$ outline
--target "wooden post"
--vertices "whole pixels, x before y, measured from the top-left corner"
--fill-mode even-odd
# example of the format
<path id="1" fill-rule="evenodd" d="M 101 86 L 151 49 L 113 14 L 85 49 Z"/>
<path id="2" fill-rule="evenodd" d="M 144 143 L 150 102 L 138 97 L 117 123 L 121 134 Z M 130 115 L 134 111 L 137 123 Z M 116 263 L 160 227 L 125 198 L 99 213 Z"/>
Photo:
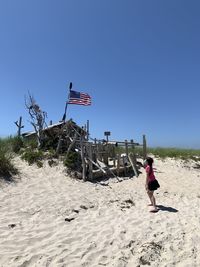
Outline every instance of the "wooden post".
<path id="1" fill-rule="evenodd" d="M 19 124 L 17 120 L 15 123 L 18 128 L 17 134 L 19 138 L 21 135 L 21 129 L 25 127 L 23 126 L 22 125 L 22 118 L 20 115 Z"/>
<path id="2" fill-rule="evenodd" d="M 89 179 L 92 180 L 93 178 L 93 164 L 90 160 L 88 164 L 89 164 Z M 92 143 L 89 143 L 88 146 L 88 151 L 89 149 L 88 154 L 89 158 L 92 159 Z"/>
<path id="3" fill-rule="evenodd" d="M 84 155 L 84 149 L 82 136 L 81 135 L 80 143 L 81 149 L 81 153 L 82 167 L 82 177 L 83 181 L 86 181 L 86 165 Z"/>
<path id="4" fill-rule="evenodd" d="M 120 172 L 120 161 L 121 155 L 119 154 L 117 154 L 117 176 L 119 176 Z"/>
<path id="5" fill-rule="evenodd" d="M 136 159 L 135 148 L 133 139 L 130 140 L 131 144 L 131 153 L 133 153 L 135 161 L 136 161 Z M 129 154 L 130 154 L 130 153 L 129 152 Z"/>
<path id="6" fill-rule="evenodd" d="M 123 155 L 122 159 L 123 161 L 124 175 L 125 177 L 127 174 L 127 168 L 125 162 L 125 157 Z"/>
<path id="7" fill-rule="evenodd" d="M 115 147 L 113 145 L 113 166 L 116 167 L 116 158 Z"/>
<path id="8" fill-rule="evenodd" d="M 58 155 L 59 154 L 62 143 L 63 139 L 62 140 L 62 135 L 60 135 L 58 142 L 58 144 L 56 150 L 56 155 Z"/>
<path id="9" fill-rule="evenodd" d="M 147 156 L 147 150 L 146 137 L 147 136 L 143 135 L 143 159 L 145 160 Z"/>
<path id="10" fill-rule="evenodd" d="M 75 132 L 73 139 L 71 143 L 68 148 L 67 152 L 67 156 L 68 156 L 70 151 L 74 145 L 76 141 L 78 136 L 77 132 Z M 81 139 L 82 141 L 82 136 Z"/>
<path id="11" fill-rule="evenodd" d="M 87 120 L 87 131 L 86 129 L 87 135 L 87 142 L 89 139 L 89 120 Z"/>
<path id="12" fill-rule="evenodd" d="M 103 161 L 107 166 L 108 164 L 108 146 L 107 143 L 104 147 L 103 152 Z"/>
<path id="13" fill-rule="evenodd" d="M 128 142 L 129 141 L 125 140 L 125 150 L 127 158 L 128 158 Z"/>
<path id="14" fill-rule="evenodd" d="M 136 165 L 136 161 L 133 154 L 131 153 L 129 153 L 129 160 L 130 162 L 136 177 L 138 177 L 137 166 Z"/>
<path id="15" fill-rule="evenodd" d="M 63 138 L 64 127 L 65 129 L 65 124 L 63 124 L 60 130 L 58 143 L 57 146 L 56 151 L 56 155 L 58 155 L 60 151 L 62 144 L 63 140 L 62 136 Z"/>

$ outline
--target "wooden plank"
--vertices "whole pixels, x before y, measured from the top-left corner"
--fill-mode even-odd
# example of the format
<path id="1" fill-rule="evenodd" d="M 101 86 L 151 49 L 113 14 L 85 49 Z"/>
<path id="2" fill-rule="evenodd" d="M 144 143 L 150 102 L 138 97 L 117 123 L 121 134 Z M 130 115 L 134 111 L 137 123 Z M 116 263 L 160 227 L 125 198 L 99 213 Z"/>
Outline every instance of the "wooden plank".
<path id="1" fill-rule="evenodd" d="M 118 145 L 125 146 L 126 142 L 128 145 L 128 146 L 132 146 L 132 143 L 133 142 L 129 142 L 126 140 L 124 141 L 109 141 L 108 144 L 111 144 L 117 146 Z M 136 146 L 143 146 L 143 144 L 136 143 L 134 142 L 133 144 Z"/>
<path id="2" fill-rule="evenodd" d="M 108 164 L 108 146 L 106 145 L 105 144 L 104 149 L 103 153 L 104 151 L 103 156 L 103 161 L 107 166 Z"/>
<path id="3" fill-rule="evenodd" d="M 147 136 L 143 135 L 143 159 L 145 160 L 147 156 L 147 150 L 146 137 Z"/>
<path id="4" fill-rule="evenodd" d="M 81 149 L 81 153 L 82 167 L 82 177 L 83 181 L 86 181 L 86 167 L 85 159 L 84 155 L 85 157 L 84 152 L 84 146 L 82 140 L 82 138 L 80 143 Z"/>
<path id="5" fill-rule="evenodd" d="M 128 157 L 134 172 L 136 177 L 140 176 L 138 175 L 136 163 L 134 159 L 133 160 L 134 155 L 131 153 L 129 153 Z"/>
<path id="6" fill-rule="evenodd" d="M 121 172 L 119 172 L 120 166 L 120 161 L 121 155 L 119 154 L 117 154 L 117 174 L 119 177 L 119 173 Z"/>
<path id="7" fill-rule="evenodd" d="M 123 167 L 119 167 L 119 169 L 115 168 L 117 167 L 111 167 L 113 168 L 109 168 L 109 172 L 107 174 L 108 176 L 110 172 L 110 176 L 111 174 L 120 181 L 119 177 L 120 175 L 124 175 L 124 169 Z M 98 169 L 99 170 L 93 170 L 93 177 L 95 178 L 99 178 L 103 176 L 104 175 L 102 171 Z M 130 166 L 126 168 L 128 168 L 128 169 L 133 167 Z M 118 176 L 115 176 L 116 175 Z"/>
<path id="8" fill-rule="evenodd" d="M 93 165 L 91 161 L 89 161 L 89 179 L 92 180 L 93 178 Z M 92 159 L 92 143 L 88 143 L 88 157 Z"/>
<path id="9" fill-rule="evenodd" d="M 75 132 L 74 137 L 71 143 L 68 148 L 67 153 L 67 157 L 69 154 L 69 153 L 74 145 L 76 141 L 78 134 L 77 136 L 77 132 Z"/>
<path id="10" fill-rule="evenodd" d="M 96 163 L 91 159 L 88 157 L 87 159 L 100 170 L 105 174 L 107 173 L 103 168 Z"/>
<path id="11" fill-rule="evenodd" d="M 89 139 L 89 120 L 87 120 L 87 125 L 86 134 L 87 142 Z"/>
<path id="12" fill-rule="evenodd" d="M 122 156 L 123 165 L 124 171 L 124 176 L 128 175 L 127 174 L 127 169 L 125 160 L 125 156 Z"/>

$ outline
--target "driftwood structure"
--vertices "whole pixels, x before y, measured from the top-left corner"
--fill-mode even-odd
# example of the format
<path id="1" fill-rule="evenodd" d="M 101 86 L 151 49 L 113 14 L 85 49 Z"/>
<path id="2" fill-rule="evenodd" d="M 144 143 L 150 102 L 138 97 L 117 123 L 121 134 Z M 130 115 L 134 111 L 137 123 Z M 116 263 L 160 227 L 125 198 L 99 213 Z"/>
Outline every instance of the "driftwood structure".
<path id="1" fill-rule="evenodd" d="M 76 123 L 71 120 L 65 121 L 50 125 L 43 130 L 44 144 L 48 144 L 55 149 L 57 154 L 64 153 L 67 155 L 71 152 L 79 154 L 81 161 L 81 170 L 78 174 L 84 181 L 88 180 L 92 181 L 101 177 L 112 176 L 117 178 L 122 175 L 125 176 L 132 172 L 135 176 L 138 176 L 138 168 L 137 155 L 135 152 L 135 147 L 141 147 L 143 152 L 143 158 L 146 158 L 146 138 L 144 134 L 143 139 L 143 143 L 141 144 L 134 142 L 133 140 L 117 141 L 100 140 L 89 138 L 89 120 L 84 127 L 79 127 Z M 32 139 L 36 137 L 36 132 L 22 134 L 25 139 Z M 121 146 L 125 148 L 123 153 L 119 153 L 117 148 Z M 131 149 L 131 153 L 129 153 L 130 147 Z"/>

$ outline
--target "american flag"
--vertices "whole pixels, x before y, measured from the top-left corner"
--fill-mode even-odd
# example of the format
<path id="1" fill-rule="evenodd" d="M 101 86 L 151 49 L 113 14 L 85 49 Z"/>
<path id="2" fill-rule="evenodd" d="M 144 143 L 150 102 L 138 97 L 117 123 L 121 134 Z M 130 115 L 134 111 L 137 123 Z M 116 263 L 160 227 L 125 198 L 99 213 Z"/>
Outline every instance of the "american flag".
<path id="1" fill-rule="evenodd" d="M 85 106 L 91 105 L 91 97 L 86 93 L 79 92 L 71 90 L 70 91 L 68 103 L 69 104 L 86 105 Z"/>

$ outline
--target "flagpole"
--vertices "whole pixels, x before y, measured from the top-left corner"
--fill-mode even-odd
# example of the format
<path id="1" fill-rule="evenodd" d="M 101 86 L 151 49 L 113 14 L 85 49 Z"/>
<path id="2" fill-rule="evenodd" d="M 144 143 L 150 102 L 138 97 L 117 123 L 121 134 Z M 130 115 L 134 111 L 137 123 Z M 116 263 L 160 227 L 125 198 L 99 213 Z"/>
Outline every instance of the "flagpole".
<path id="1" fill-rule="evenodd" d="M 64 114 L 62 120 L 64 123 L 66 119 L 66 117 L 67 110 L 68 104 L 68 100 L 65 105 L 65 109 Z M 72 88 L 72 82 L 70 82 L 69 89 L 68 99 L 69 101 L 69 95 Z"/>

